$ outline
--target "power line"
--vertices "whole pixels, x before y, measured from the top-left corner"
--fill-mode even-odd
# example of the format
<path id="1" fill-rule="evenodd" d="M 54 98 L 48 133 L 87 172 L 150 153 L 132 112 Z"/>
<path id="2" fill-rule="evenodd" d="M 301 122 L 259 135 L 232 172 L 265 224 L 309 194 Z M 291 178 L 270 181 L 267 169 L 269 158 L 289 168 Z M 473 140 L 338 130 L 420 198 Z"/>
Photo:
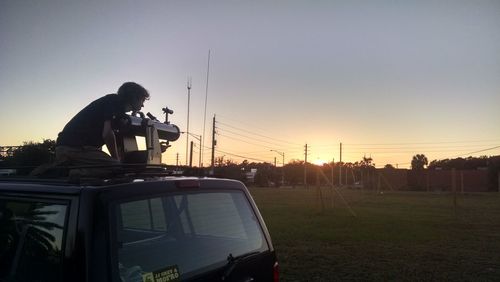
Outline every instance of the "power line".
<path id="1" fill-rule="evenodd" d="M 284 147 L 280 144 L 279 144 L 263 140 L 259 139 L 253 138 L 249 136 L 237 133 L 226 129 L 222 129 L 219 127 L 218 126 L 219 131 L 221 130 L 224 132 L 247 138 L 254 141 L 259 142 L 265 143 L 280 147 Z M 233 137 L 232 139 L 237 140 L 254 145 L 258 146 L 262 146 L 265 147 L 264 145 L 252 143 L 236 138 Z M 218 133 L 218 135 L 223 136 L 230 138 L 229 136 Z M 276 148 L 274 147 L 273 147 L 271 148 Z"/>
<path id="2" fill-rule="evenodd" d="M 451 159 L 461 157 L 470 156 L 470 155 L 483 152 L 488 151 L 494 150 L 500 148 L 500 146 L 496 146 L 494 147 L 488 148 L 476 151 L 463 154 L 456 155 L 454 156 L 448 157 L 448 159 Z M 410 162 L 406 162 L 404 163 L 397 163 L 395 164 L 402 165 L 409 165 L 412 163 Z M 442 159 L 446 159 L 447 158 L 442 158 Z"/>
<path id="3" fill-rule="evenodd" d="M 263 154 L 273 156 L 276 154 L 270 152 L 269 149 L 265 149 L 267 150 L 251 151 L 247 151 L 244 153 L 253 154 Z"/>
<path id="4" fill-rule="evenodd" d="M 362 145 L 365 146 L 370 146 L 389 145 L 420 145 L 431 144 L 429 145 L 438 144 L 451 144 L 456 143 L 454 144 L 461 143 L 478 143 L 491 142 L 495 142 L 495 143 L 500 141 L 500 139 L 495 139 L 497 140 L 479 140 L 459 141 L 447 141 L 427 142 L 416 142 L 410 143 L 412 142 L 404 143 L 348 143 L 345 145 L 354 146 Z"/>
<path id="5" fill-rule="evenodd" d="M 449 158 L 455 158 L 463 156 L 470 155 L 483 152 L 492 150 L 500 148 L 500 146 L 496 146 L 494 147 L 485 149 L 477 151 L 471 152 L 464 154 L 459 155 L 451 157 Z"/>
<path id="6" fill-rule="evenodd" d="M 497 144 L 500 140 L 499 138 L 495 140 L 480 140 L 458 141 L 446 141 L 424 142 L 409 142 L 387 143 L 345 143 L 346 146 L 354 147 L 361 149 L 373 149 L 379 147 L 365 147 L 358 148 L 359 146 L 401 146 L 401 145 L 405 146 L 409 146 L 430 145 L 436 147 L 447 147 L 445 146 L 438 146 L 441 144 L 465 144 L 463 145 L 452 146 L 455 147 L 463 147 L 467 146 L 470 147 L 479 146 L 483 146 L 487 144 L 469 144 L 472 143 L 484 143 L 488 142 L 490 143 Z M 332 148 L 336 148 L 337 144 L 319 144 L 315 146 L 317 147 L 326 148 L 330 147 Z M 425 146 L 421 148 L 426 148 Z"/>
<path id="7" fill-rule="evenodd" d="M 268 161 L 260 160 L 262 159 L 253 158 L 245 156 L 243 156 L 239 155 L 224 151 L 217 149 L 214 151 L 232 156 L 240 158 L 249 160 L 253 160 L 266 163 Z"/>
<path id="8" fill-rule="evenodd" d="M 398 147 L 354 147 L 354 149 L 361 150 L 390 150 L 409 149 L 435 149 L 444 148 L 448 149 L 459 148 L 471 148 L 489 146 L 494 146 L 497 144 L 490 144 L 476 145 L 478 144 L 473 145 L 469 144 L 470 145 L 457 145 L 453 146 L 443 145 L 428 146 L 426 147 L 422 146 L 412 147 L 414 146 Z"/>
<path id="9" fill-rule="evenodd" d="M 231 133 L 235 135 L 236 135 L 257 141 L 274 145 L 278 146 L 282 146 L 284 145 L 275 143 L 260 139 L 246 135 L 229 130 L 224 128 L 218 127 L 216 128 L 220 129 L 224 130 L 223 131 Z"/>
<path id="10" fill-rule="evenodd" d="M 237 138 L 230 136 L 228 136 L 224 134 L 218 133 L 219 136 L 230 139 L 234 140 L 248 144 L 256 146 L 270 149 L 274 149 L 276 147 L 265 146 L 265 145 L 253 143 L 248 141 Z M 238 155 L 234 153 L 227 153 L 238 157 L 246 159 L 250 159 L 259 161 L 263 161 L 261 159 L 257 159 L 257 158 L 239 155 Z M 260 152 L 266 153 L 269 151 L 260 151 L 256 153 L 262 153 Z M 230 132 L 234 134 L 236 133 Z M 267 141 L 263 141 L 261 142 L 265 142 Z M 248 155 L 248 152 L 244 152 L 247 153 Z M 223 130 L 226 131 L 228 130 Z M 241 134 L 236 134 L 239 135 Z M 228 152 L 223 152 L 226 153 Z"/>
<path id="11" fill-rule="evenodd" d="M 239 153 L 240 152 L 236 153 L 232 153 L 235 154 L 240 154 L 251 155 L 258 154 L 260 156 L 269 156 L 269 158 L 272 154 L 269 153 L 269 149 L 265 151 L 249 152 L 247 151 Z M 254 144 L 249 143 L 252 145 Z M 228 137 L 226 136 L 225 136 L 226 138 Z M 270 146 L 269 148 L 271 148 Z"/>
<path id="12" fill-rule="evenodd" d="M 259 136 L 271 139 L 293 145 L 299 146 L 303 145 L 302 144 L 290 142 L 290 141 L 271 137 L 257 133 L 254 131 L 250 131 L 233 126 L 232 127 L 235 129 L 242 130 L 240 131 L 245 131 L 249 133 L 259 135 Z M 259 131 L 264 132 L 271 134 L 274 134 L 275 132 L 270 133 L 270 132 L 257 127 L 254 125 L 250 125 L 252 124 L 240 121 L 239 121 L 229 118 L 226 116 L 221 115 L 224 119 L 228 119 L 229 120 L 240 124 L 244 126 L 246 127 L 244 128 L 252 127 Z M 290 138 L 288 139 L 292 139 L 294 138 Z M 231 126 L 232 125 L 229 125 L 227 126 Z"/>
<path id="13" fill-rule="evenodd" d="M 382 154 L 390 155 L 397 154 L 412 153 L 416 153 L 423 150 L 402 151 L 379 151 L 371 150 L 371 153 Z M 471 152 L 467 153 L 461 153 L 456 155 L 456 157 L 483 152 L 492 150 L 500 148 L 500 146 L 495 146 L 490 148 L 489 148 Z M 427 153 L 431 152 L 433 153 L 440 152 L 448 152 L 467 151 L 465 150 L 455 150 L 449 149 L 451 150 L 426 150 L 421 153 Z M 360 153 L 360 154 L 367 153 L 367 151 L 351 151 L 347 150 L 347 152 L 351 154 Z"/>
<path id="14" fill-rule="evenodd" d="M 248 144 L 260 147 L 263 147 L 271 149 L 274 147 L 269 147 L 261 144 L 257 144 L 253 143 L 240 139 L 233 137 L 218 133 L 219 136 L 234 140 Z"/>
<path id="15" fill-rule="evenodd" d="M 387 155 L 415 153 L 431 153 L 448 152 L 452 152 L 469 151 L 464 149 L 460 150 L 452 150 L 454 149 L 448 150 L 422 150 L 418 149 L 420 150 L 414 150 L 394 151 L 378 151 L 374 150 L 356 151 L 345 150 L 345 152 L 347 152 L 351 154 L 362 154 L 366 153 L 379 154 L 387 154 Z"/>
<path id="16" fill-rule="evenodd" d="M 218 121 L 217 123 L 231 128 L 237 130 L 245 132 L 250 134 L 259 136 L 265 138 L 281 142 L 282 143 L 284 143 L 299 146 L 303 146 L 300 144 L 291 142 L 280 139 L 275 138 L 263 135 L 258 133 L 252 132 L 248 130 L 242 129 L 228 124 Z"/>

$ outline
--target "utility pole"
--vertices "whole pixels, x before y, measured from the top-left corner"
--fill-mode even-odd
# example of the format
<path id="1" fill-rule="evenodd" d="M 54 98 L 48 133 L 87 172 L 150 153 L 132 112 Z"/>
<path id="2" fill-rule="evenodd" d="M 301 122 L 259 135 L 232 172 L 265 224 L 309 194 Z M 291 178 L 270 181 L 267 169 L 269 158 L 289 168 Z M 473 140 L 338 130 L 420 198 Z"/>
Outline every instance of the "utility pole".
<path id="1" fill-rule="evenodd" d="M 306 142 L 305 147 L 305 154 L 304 171 L 304 185 L 306 189 L 308 188 L 307 179 L 307 162 L 308 150 L 308 146 Z"/>
<path id="2" fill-rule="evenodd" d="M 285 162 L 285 154 L 283 151 L 282 158 L 282 183 L 283 187 L 285 185 L 284 178 L 285 172 L 284 168 Z"/>
<path id="3" fill-rule="evenodd" d="M 200 139 L 199 140 L 200 144 L 199 153 L 199 168 L 203 167 L 202 166 L 202 139 L 203 141 L 202 137 L 203 139 L 202 135 L 200 135 Z"/>
<path id="4" fill-rule="evenodd" d="M 331 170 L 331 178 L 332 176 L 331 182 L 333 186 L 334 180 L 334 166 L 335 160 L 333 157 L 332 161 Z"/>
<path id="5" fill-rule="evenodd" d="M 342 143 L 340 143 L 340 154 L 339 171 L 339 186 L 343 185 L 342 184 Z"/>
<path id="6" fill-rule="evenodd" d="M 211 164 L 211 168 L 212 174 L 214 173 L 214 169 L 215 153 L 216 140 L 215 137 L 216 132 L 215 131 L 215 125 L 216 121 L 215 119 L 215 115 L 214 115 L 213 119 L 213 123 L 212 140 L 212 147 Z"/>
<path id="7" fill-rule="evenodd" d="M 334 172 L 335 158 L 332 158 L 331 174 L 332 180 L 331 178 L 332 194 L 332 208 L 336 207 L 335 206 L 334 198 L 335 194 L 333 190 L 335 189 L 334 184 Z"/>
<path id="8" fill-rule="evenodd" d="M 185 133 L 189 134 L 189 135 L 199 141 L 199 149 L 200 147 L 199 154 L 199 166 L 201 169 L 202 159 L 202 151 L 201 153 L 203 138 L 202 140 L 202 135 L 192 134 L 194 133 L 180 132 L 184 134 Z M 194 150 L 192 149 L 191 148 L 190 155 L 190 166 L 192 166 L 192 161 L 193 157 L 192 155 Z M 193 141 L 190 142 L 194 144 L 191 146 L 195 146 Z"/>
<path id="9" fill-rule="evenodd" d="M 188 96 L 187 109 L 187 117 L 186 142 L 186 164 L 187 166 L 188 158 L 188 153 L 189 135 L 189 126 L 190 108 L 190 97 L 191 83 L 191 79 L 192 78 L 188 77 L 187 82 L 187 92 Z"/>
<path id="10" fill-rule="evenodd" d="M 177 153 L 176 156 L 176 165 L 178 168 L 179 164 L 179 153 Z"/>
<path id="11" fill-rule="evenodd" d="M 284 185 L 284 170 L 285 158 L 285 154 L 286 153 L 275 150 L 271 149 L 270 151 L 271 151 L 275 152 L 281 156 L 282 156 L 282 176 L 281 180 L 283 185 Z M 275 159 L 275 168 L 276 166 L 276 157 Z"/>
<path id="12" fill-rule="evenodd" d="M 192 140 L 190 143 L 190 154 L 189 163 L 189 167 L 192 167 L 193 153 L 193 147 L 194 143 Z"/>

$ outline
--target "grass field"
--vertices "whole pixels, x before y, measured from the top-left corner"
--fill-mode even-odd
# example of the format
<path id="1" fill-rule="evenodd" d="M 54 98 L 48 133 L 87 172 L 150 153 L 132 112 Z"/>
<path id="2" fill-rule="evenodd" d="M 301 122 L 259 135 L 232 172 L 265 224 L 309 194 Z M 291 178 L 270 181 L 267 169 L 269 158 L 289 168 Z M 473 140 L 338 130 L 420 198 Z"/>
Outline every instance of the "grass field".
<path id="1" fill-rule="evenodd" d="M 455 204 L 454 195 L 417 192 L 386 192 L 382 194 L 366 191 L 341 190 L 357 217 L 352 215 L 337 195 L 333 198 L 332 208 L 332 191 L 326 188 L 321 189 L 323 201 L 319 199 L 316 186 L 309 189 L 273 188 L 250 188 L 251 192 L 265 220 L 278 255 L 282 281 L 500 281 L 500 197 L 499 193 L 458 195 Z"/>

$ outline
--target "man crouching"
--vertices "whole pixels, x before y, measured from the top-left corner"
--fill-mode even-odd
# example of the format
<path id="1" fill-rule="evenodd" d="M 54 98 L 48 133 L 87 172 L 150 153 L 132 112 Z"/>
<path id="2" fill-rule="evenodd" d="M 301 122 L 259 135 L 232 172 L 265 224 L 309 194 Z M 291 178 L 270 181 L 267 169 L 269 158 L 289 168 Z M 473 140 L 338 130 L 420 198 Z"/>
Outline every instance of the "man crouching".
<path id="1" fill-rule="evenodd" d="M 56 163 L 74 166 L 99 165 L 115 165 L 120 163 L 123 157 L 118 150 L 116 138 L 115 134 L 112 128 L 112 122 L 114 117 L 118 117 L 130 111 L 138 111 L 143 107 L 143 103 L 149 98 L 149 94 L 147 90 L 139 84 L 132 82 L 125 82 L 118 90 L 117 94 L 109 94 L 94 101 L 84 108 L 70 120 L 59 134 L 56 143 Z M 78 174 L 97 176 L 101 174 L 92 169 L 92 173 L 90 170 L 80 170 Z M 100 150 L 105 143 L 111 156 Z M 104 170 L 98 170 L 104 173 Z"/>

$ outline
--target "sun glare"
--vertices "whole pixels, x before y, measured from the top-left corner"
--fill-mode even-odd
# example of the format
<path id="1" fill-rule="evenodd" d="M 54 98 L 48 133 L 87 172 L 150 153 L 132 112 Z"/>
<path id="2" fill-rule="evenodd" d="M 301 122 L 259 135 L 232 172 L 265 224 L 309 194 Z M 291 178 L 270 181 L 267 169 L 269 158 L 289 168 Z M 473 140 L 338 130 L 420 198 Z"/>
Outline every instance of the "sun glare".
<path id="1" fill-rule="evenodd" d="M 321 159 L 317 158 L 319 159 L 317 159 L 311 162 L 316 165 L 321 166 L 324 164 L 327 164 L 328 162 L 328 161 Z"/>

